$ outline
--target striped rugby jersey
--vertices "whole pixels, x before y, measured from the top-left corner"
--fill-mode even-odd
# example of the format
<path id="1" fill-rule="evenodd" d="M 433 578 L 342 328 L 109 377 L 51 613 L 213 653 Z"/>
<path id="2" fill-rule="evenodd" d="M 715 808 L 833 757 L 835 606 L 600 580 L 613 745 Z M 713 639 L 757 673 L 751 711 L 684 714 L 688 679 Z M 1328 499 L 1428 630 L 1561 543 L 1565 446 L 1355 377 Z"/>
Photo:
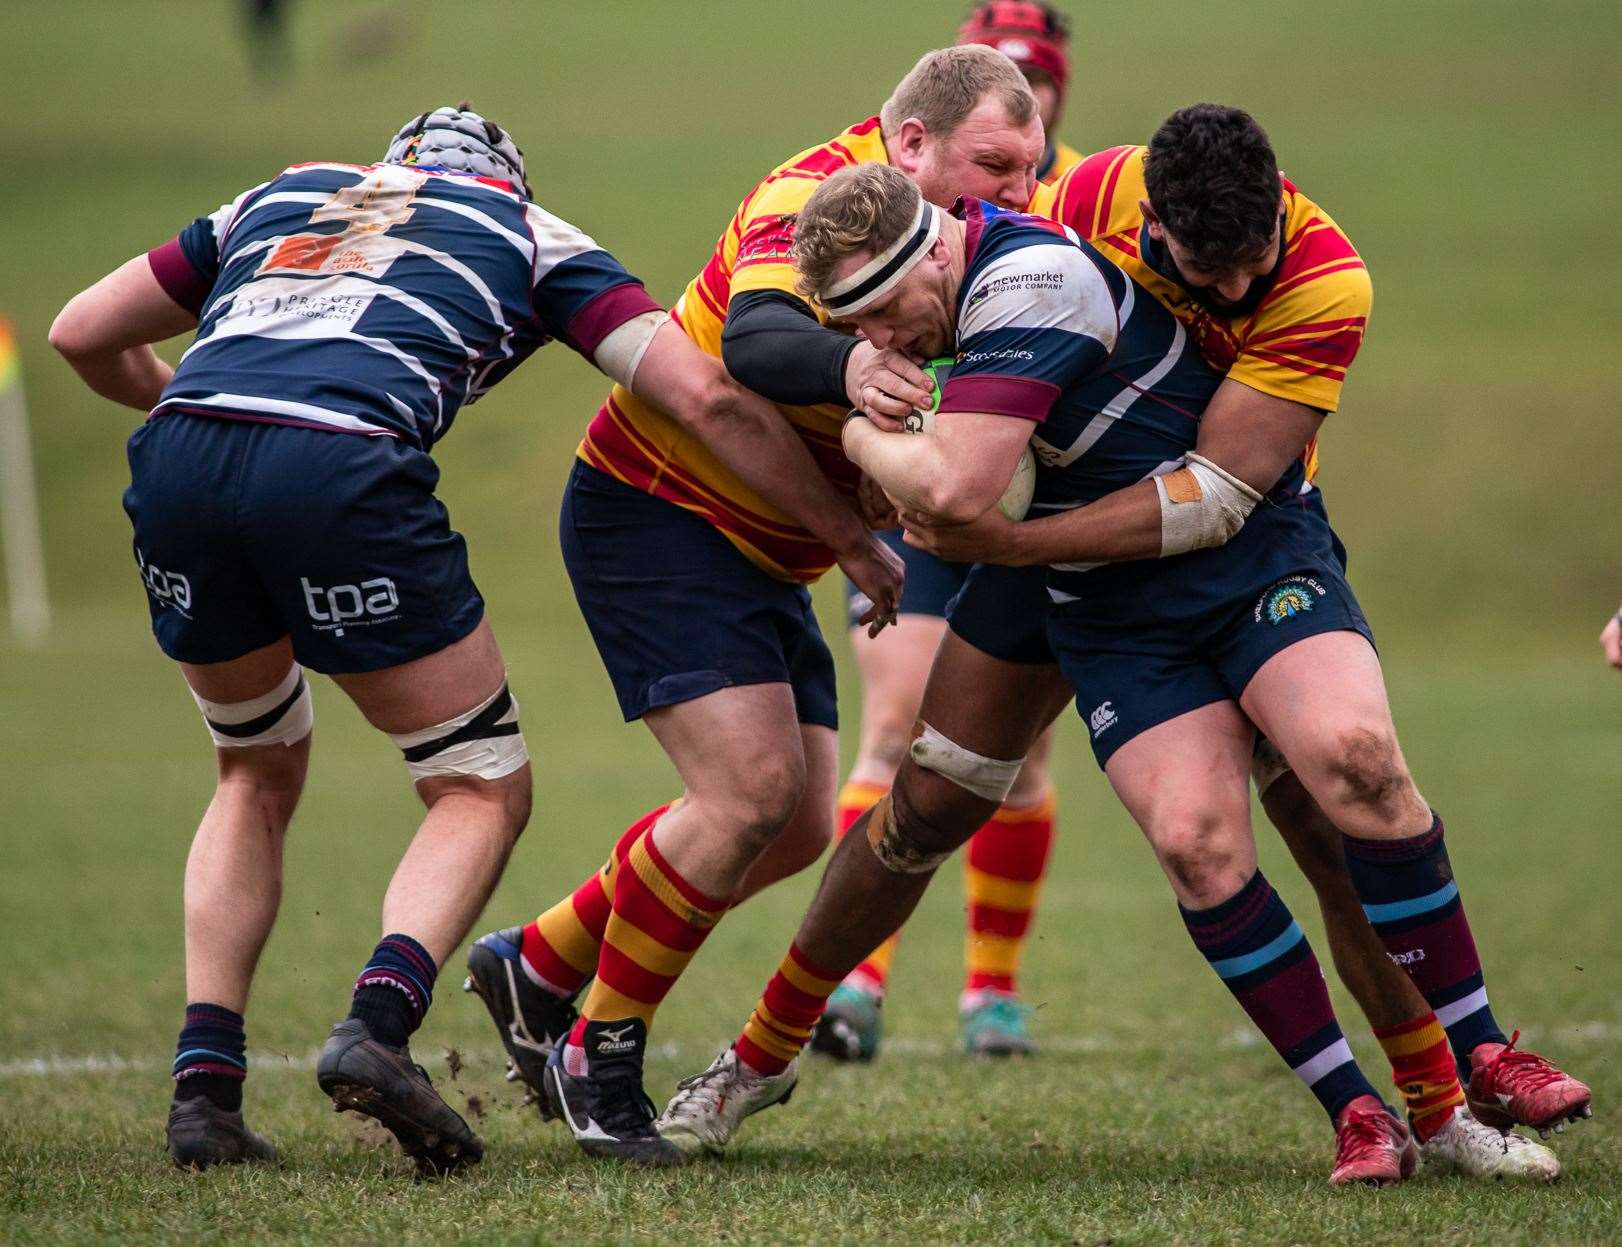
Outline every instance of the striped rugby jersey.
<path id="1" fill-rule="evenodd" d="M 1263 393 L 1329 412 L 1336 411 L 1347 372 L 1361 346 L 1372 302 L 1372 286 L 1366 266 L 1348 238 L 1329 215 L 1284 179 L 1283 248 L 1280 263 L 1255 308 L 1235 317 L 1214 313 L 1190 297 L 1148 235 L 1140 204 L 1147 196 L 1143 173 L 1145 146 L 1118 146 L 1092 155 L 1052 185 L 1038 185 L 1028 210 L 1062 222 L 1089 241 L 1179 317 L 1212 367 Z M 1306 450 L 1309 481 L 1318 469 L 1316 439 Z"/>
<path id="2" fill-rule="evenodd" d="M 1195 445 L 1201 414 L 1224 377 L 1202 357 L 1186 325 L 1096 248 L 1049 219 L 1011 212 L 971 199 L 954 209 L 966 225 L 966 268 L 958 296 L 957 361 L 943 388 L 939 410 L 1005 415 L 1034 421 L 1032 447 L 1039 464 L 1033 514 L 1076 507 L 1176 467 Z M 1050 591 L 1059 599 L 1077 572 L 1094 570 L 1092 565 L 1068 565 L 1050 570 Z M 1303 466 L 1297 461 L 1276 488 L 1286 494 L 1299 491 Z"/>
<path id="3" fill-rule="evenodd" d="M 705 447 L 662 413 L 616 384 L 591 423 L 578 452 L 583 461 L 643 491 L 669 501 L 708 520 L 760 569 L 781 580 L 813 582 L 835 563 L 833 553 L 793 519 L 746 487 Z M 859 123 L 828 142 L 803 151 L 776 168 L 746 196 L 704 267 L 673 308 L 674 317 L 698 348 L 719 359 L 727 309 L 733 294 L 757 290 L 796 291 L 791 252 L 794 217 L 822 181 L 838 169 L 855 164 L 888 160 L 877 116 Z M 820 468 L 838 488 L 852 493 L 860 473 L 843 455 L 839 432 L 847 407 L 830 405 L 779 407 Z"/>
<path id="4" fill-rule="evenodd" d="M 545 342 L 560 338 L 589 359 L 606 335 L 630 318 L 658 307 L 635 278 L 587 235 L 524 199 L 508 182 L 426 167 L 313 163 L 296 165 L 188 226 L 177 238 L 148 254 L 154 276 L 177 303 L 199 314 L 199 329 L 151 415 L 186 412 L 405 439 L 425 450 L 446 433 L 461 406 L 477 399 Z"/>

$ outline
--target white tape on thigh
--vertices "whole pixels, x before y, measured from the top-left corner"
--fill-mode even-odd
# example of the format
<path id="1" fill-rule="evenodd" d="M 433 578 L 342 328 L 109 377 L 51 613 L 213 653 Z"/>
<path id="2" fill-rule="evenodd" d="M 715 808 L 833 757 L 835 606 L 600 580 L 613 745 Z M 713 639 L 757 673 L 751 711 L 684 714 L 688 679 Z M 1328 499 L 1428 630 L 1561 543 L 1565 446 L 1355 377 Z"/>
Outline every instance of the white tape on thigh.
<path id="1" fill-rule="evenodd" d="M 923 768 L 934 771 L 973 794 L 1000 804 L 1005 800 L 1020 772 L 1024 758 L 1008 761 L 985 757 L 959 746 L 926 723 L 919 721 L 919 733 L 911 742 L 910 753 L 913 761 Z"/>
<path id="2" fill-rule="evenodd" d="M 499 779 L 520 769 L 528 760 L 527 748 L 517 725 L 519 708 L 505 681 L 497 693 L 469 711 L 439 725 L 408 733 L 390 734 L 390 739 L 401 749 L 414 781 L 435 777 L 472 776 L 487 780 Z"/>
<path id="3" fill-rule="evenodd" d="M 292 745 L 309 735 L 313 727 L 313 701 L 301 667 L 294 663 L 284 679 L 271 691 L 260 697 L 237 703 L 223 703 L 206 700 L 193 691 L 193 696 L 202 713 L 216 747 L 231 748 L 277 744 Z"/>
<path id="4" fill-rule="evenodd" d="M 1262 795 L 1281 777 L 1293 769 L 1282 753 L 1266 737 L 1260 737 L 1254 752 L 1251 765 L 1251 772 L 1258 796 Z"/>

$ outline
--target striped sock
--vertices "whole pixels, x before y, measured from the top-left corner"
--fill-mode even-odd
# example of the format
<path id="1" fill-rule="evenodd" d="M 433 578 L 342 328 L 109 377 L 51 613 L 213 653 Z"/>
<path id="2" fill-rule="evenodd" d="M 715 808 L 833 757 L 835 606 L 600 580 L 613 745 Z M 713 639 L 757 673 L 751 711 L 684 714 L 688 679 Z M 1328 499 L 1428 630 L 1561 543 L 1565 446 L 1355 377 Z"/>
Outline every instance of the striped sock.
<path id="1" fill-rule="evenodd" d="M 595 971 L 611 909 L 618 867 L 626 860 L 632 846 L 675 803 L 667 803 L 640 817 L 621 836 L 603 867 L 587 878 L 579 887 L 522 929 L 520 963 L 528 979 L 538 986 L 565 999 L 572 999 Z"/>
<path id="2" fill-rule="evenodd" d="M 1343 837 L 1348 870 L 1367 916 L 1392 959 L 1404 968 L 1445 1029 L 1459 1069 L 1468 1072 L 1470 1052 L 1481 1043 L 1508 1043 L 1490 1010 L 1480 961 L 1446 851 L 1442 820 L 1434 814 L 1432 827 L 1420 836 L 1398 840 L 1377 840 Z"/>
<path id="3" fill-rule="evenodd" d="M 1380 1098 L 1356 1064 L 1331 1007 L 1321 968 L 1304 935 L 1281 899 L 1258 870 L 1234 897 L 1214 907 L 1194 912 L 1179 906 L 1184 921 L 1197 947 L 1269 1042 L 1319 1100 L 1333 1122 L 1346 1103 L 1365 1095 Z"/>
<path id="4" fill-rule="evenodd" d="M 894 956 L 901 934 L 899 930 L 888 938 L 856 967 L 847 978 L 851 986 L 881 1000 L 886 991 Z M 839 794 L 837 810 L 837 839 L 842 840 L 856 820 L 886 794 L 889 787 L 856 780 L 848 780 Z"/>
<path id="5" fill-rule="evenodd" d="M 355 983 L 349 1017 L 363 1020 L 374 1038 L 391 1047 L 403 1047 L 411 1035 L 420 1025 L 430 1005 L 438 968 L 432 957 L 422 945 L 407 935 L 395 933 L 386 936 L 379 942 Z"/>
<path id="6" fill-rule="evenodd" d="M 738 1058 L 755 1071 L 766 1076 L 781 1073 L 803 1049 L 822 1014 L 828 997 L 841 981 L 805 958 L 796 945 L 791 947 L 734 1044 Z"/>
<path id="7" fill-rule="evenodd" d="M 234 1011 L 211 1003 L 187 1003 L 184 1024 L 177 1039 L 177 1053 L 173 1066 L 176 1100 L 205 1096 L 227 1112 L 240 1110 L 243 1083 L 247 1070 L 244 1018 Z"/>
<path id="8" fill-rule="evenodd" d="M 1016 978 L 1046 870 L 1054 832 L 1054 801 L 1050 791 L 1033 805 L 1020 808 L 1003 807 L 970 839 L 965 859 L 966 930 L 965 935 L 965 994 L 981 991 L 1016 992 Z"/>
<path id="9" fill-rule="evenodd" d="M 585 1023 L 636 1018 L 648 1024 L 660 1003 L 729 905 L 728 900 L 707 897 L 680 876 L 661 855 L 652 833 L 637 839 L 617 875 L 612 906 L 594 979 L 570 1042 L 578 1046 L 583 1040 Z"/>
<path id="10" fill-rule="evenodd" d="M 1423 1144 L 1451 1120 L 1455 1108 L 1466 1102 L 1446 1035 L 1435 1014 L 1428 1012 L 1423 1016 L 1390 1028 L 1377 1029 L 1373 1032 L 1391 1063 L 1394 1082 L 1403 1098 L 1418 1140 Z"/>

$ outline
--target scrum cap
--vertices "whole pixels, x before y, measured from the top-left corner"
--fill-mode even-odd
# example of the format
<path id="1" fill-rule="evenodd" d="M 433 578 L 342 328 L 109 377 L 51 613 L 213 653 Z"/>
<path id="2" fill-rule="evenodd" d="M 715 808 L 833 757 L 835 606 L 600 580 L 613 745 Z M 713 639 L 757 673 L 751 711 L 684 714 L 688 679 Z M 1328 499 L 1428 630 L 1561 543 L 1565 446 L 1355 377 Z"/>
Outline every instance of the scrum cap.
<path id="1" fill-rule="evenodd" d="M 384 163 L 412 166 L 430 166 L 513 182 L 522 188 L 526 197 L 533 197 L 526 179 L 523 153 L 509 135 L 494 123 L 465 107 L 442 106 L 417 117 L 398 130 L 384 158 Z"/>

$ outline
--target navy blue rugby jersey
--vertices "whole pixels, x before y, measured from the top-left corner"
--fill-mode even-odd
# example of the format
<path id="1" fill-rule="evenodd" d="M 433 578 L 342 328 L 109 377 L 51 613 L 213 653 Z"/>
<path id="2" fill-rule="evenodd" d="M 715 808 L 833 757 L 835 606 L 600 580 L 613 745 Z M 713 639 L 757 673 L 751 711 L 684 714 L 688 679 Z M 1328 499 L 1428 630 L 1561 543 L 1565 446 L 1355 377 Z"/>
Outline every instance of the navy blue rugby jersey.
<path id="1" fill-rule="evenodd" d="M 397 435 L 426 450 L 447 431 L 461 406 L 480 397 L 541 345 L 559 338 L 590 359 L 606 334 L 638 314 L 659 308 L 639 282 L 585 233 L 530 203 L 508 182 L 426 167 L 312 163 L 296 165 L 188 226 L 177 238 L 148 254 L 153 273 L 173 299 L 199 316 L 199 330 L 152 414 L 187 412 L 372 435 Z"/>
<path id="2" fill-rule="evenodd" d="M 1038 480 L 1032 515 L 1077 507 L 1140 481 L 1177 469 L 1195 445 L 1203 409 L 1225 377 L 1205 363 L 1183 326 L 1159 301 L 1067 227 L 972 199 L 953 209 L 966 225 L 966 271 L 959 291 L 957 361 L 943 388 L 939 409 L 999 414 L 1032 420 Z M 1066 564 L 1051 569 L 1050 585 L 1056 601 L 1074 594 L 1076 576 L 1101 564 Z M 1305 485 L 1298 461 L 1273 490 L 1273 497 L 1297 495 Z"/>

